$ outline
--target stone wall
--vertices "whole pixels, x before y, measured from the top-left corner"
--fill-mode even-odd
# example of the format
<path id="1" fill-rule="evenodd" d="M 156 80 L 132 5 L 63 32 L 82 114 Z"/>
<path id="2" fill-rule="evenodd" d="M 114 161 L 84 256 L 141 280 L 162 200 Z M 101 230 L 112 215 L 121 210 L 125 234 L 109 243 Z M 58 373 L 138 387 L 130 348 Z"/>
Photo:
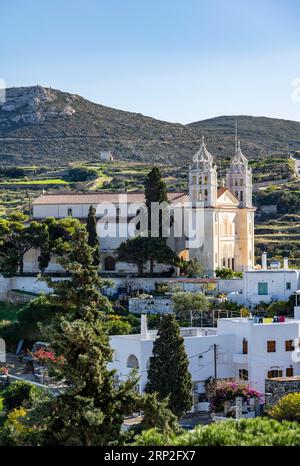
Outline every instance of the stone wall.
<path id="1" fill-rule="evenodd" d="M 266 402 L 269 407 L 275 404 L 284 396 L 290 393 L 300 392 L 300 379 L 299 375 L 294 377 L 285 378 L 267 379 L 265 380 L 265 384 Z"/>
<path id="2" fill-rule="evenodd" d="M 168 313 L 173 312 L 173 303 L 171 298 L 167 298 L 163 297 L 154 296 L 147 298 L 137 298 L 139 297 L 129 299 L 129 311 L 133 313 L 148 313 L 146 314 L 159 313 L 164 314 Z"/>

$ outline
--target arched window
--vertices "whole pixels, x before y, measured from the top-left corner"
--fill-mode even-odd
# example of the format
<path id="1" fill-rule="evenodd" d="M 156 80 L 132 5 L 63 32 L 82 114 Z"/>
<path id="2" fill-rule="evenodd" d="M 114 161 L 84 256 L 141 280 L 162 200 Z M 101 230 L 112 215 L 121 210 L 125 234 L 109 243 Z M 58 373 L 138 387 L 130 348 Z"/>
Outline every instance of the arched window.
<path id="1" fill-rule="evenodd" d="M 127 362 L 127 368 L 135 369 L 139 369 L 139 365 L 137 357 L 134 355 L 132 354 L 128 357 Z"/>
<path id="2" fill-rule="evenodd" d="M 192 179 L 192 184 L 196 184 L 196 176 L 193 176 Z"/>
<path id="3" fill-rule="evenodd" d="M 68 208 L 67 213 L 68 216 L 71 217 L 72 217 L 72 208 Z"/>
<path id="4" fill-rule="evenodd" d="M 115 269 L 116 264 L 116 260 L 111 256 L 107 256 L 105 259 L 104 264 L 104 269 L 107 271 L 114 271 Z"/>

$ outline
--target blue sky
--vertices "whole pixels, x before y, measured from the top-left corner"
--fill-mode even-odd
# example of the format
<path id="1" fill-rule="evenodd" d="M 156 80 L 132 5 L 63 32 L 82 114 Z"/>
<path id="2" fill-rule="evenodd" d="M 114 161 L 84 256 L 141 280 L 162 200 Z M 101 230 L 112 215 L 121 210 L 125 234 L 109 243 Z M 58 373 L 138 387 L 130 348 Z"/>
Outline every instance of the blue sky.
<path id="1" fill-rule="evenodd" d="M 300 102 L 292 99 L 292 80 L 300 77 L 300 0 L 80 0 L 0 0 L 0 77 L 10 86 L 40 84 L 79 94 L 91 100 L 108 106 L 141 113 L 163 120 L 186 123 L 225 114 L 250 114 L 300 120 Z"/>

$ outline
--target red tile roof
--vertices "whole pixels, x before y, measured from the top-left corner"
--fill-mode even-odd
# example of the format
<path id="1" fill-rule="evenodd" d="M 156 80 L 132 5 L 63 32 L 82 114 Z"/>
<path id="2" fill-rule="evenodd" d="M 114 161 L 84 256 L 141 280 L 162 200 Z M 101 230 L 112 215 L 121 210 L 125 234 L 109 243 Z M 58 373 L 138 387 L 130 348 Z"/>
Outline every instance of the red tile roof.
<path id="1" fill-rule="evenodd" d="M 102 193 L 74 194 L 47 194 L 39 197 L 33 201 L 33 205 L 45 205 L 68 204 L 85 204 L 114 203 L 142 203 L 146 200 L 143 192 L 100 192 Z M 169 192 L 167 197 L 172 204 L 180 203 L 181 204 L 188 200 L 188 196 L 186 193 L 174 192 Z"/>

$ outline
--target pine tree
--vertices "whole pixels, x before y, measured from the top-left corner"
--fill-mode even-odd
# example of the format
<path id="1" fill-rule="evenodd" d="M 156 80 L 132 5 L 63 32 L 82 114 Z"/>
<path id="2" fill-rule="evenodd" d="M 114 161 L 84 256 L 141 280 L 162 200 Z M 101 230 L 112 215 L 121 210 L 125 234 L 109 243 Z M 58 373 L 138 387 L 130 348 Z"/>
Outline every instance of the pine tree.
<path id="1" fill-rule="evenodd" d="M 64 393 L 51 400 L 45 405 L 39 408 L 39 413 L 30 413 L 35 425 L 42 431 L 42 443 L 57 445 L 106 445 L 120 441 L 121 436 L 120 432 L 125 415 L 131 414 L 136 400 L 135 386 L 136 381 L 133 377 L 118 387 L 116 386 L 114 372 L 107 369 L 107 365 L 112 359 L 112 351 L 109 345 L 109 338 L 105 331 L 105 314 L 111 311 L 110 302 L 100 293 L 104 282 L 99 278 L 97 268 L 93 264 L 93 249 L 87 244 L 88 236 L 85 229 L 76 229 L 65 255 L 60 262 L 70 275 L 70 281 L 51 282 L 51 286 L 54 290 L 50 298 L 51 302 L 63 307 L 64 313 L 59 315 L 45 331 L 45 335 L 52 345 L 56 358 L 63 357 L 61 362 L 55 364 L 55 370 L 59 377 L 67 382 L 68 386 Z"/>
<path id="2" fill-rule="evenodd" d="M 169 407 L 172 412 L 179 417 L 192 408 L 193 403 L 192 394 L 192 383 L 191 376 L 188 369 L 188 360 L 184 345 L 184 340 L 180 334 L 180 330 L 174 316 L 170 314 L 162 317 L 158 332 L 158 336 L 153 345 L 153 351 L 148 372 L 148 379 L 146 387 L 146 393 L 152 393 L 157 392 L 160 400 L 169 397 Z"/>
<path id="3" fill-rule="evenodd" d="M 88 236 L 88 245 L 95 249 L 93 255 L 94 259 L 94 263 L 95 267 L 100 265 L 100 260 L 99 241 L 97 232 L 97 228 L 96 209 L 91 205 L 89 209 L 86 228 L 87 228 Z"/>

